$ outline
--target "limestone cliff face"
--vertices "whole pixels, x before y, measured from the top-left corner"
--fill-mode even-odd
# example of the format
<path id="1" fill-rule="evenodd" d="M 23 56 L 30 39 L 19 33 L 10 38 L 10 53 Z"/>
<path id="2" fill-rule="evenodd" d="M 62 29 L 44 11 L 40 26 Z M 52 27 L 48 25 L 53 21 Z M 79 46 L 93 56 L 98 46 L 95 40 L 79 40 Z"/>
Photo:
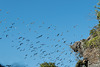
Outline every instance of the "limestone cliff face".
<path id="1" fill-rule="evenodd" d="M 100 62 L 96 64 L 92 64 L 87 67 L 100 67 Z"/>
<path id="2" fill-rule="evenodd" d="M 89 64 L 89 67 L 100 67 L 100 49 L 98 48 L 99 49 L 94 48 L 92 49 L 88 48 L 84 51 L 83 56 L 83 58 L 88 58 L 89 62 L 88 66 Z M 95 65 L 97 66 L 94 66 Z"/>
<path id="3" fill-rule="evenodd" d="M 81 54 L 79 55 L 84 58 L 88 58 L 88 67 L 100 67 L 100 48 L 93 48 L 87 47 L 89 48 L 84 48 L 84 46 L 85 44 L 86 46 L 85 41 L 89 41 L 94 37 L 90 36 L 86 39 L 85 39 L 75 42 L 72 46 L 71 44 L 71 48 L 75 51 L 74 52 Z"/>

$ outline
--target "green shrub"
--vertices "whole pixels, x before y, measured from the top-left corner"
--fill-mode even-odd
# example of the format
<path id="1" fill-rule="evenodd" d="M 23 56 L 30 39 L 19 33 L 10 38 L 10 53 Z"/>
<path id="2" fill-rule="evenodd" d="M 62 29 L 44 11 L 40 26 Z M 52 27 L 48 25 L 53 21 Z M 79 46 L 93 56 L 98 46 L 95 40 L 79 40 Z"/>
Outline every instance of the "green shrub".
<path id="1" fill-rule="evenodd" d="M 95 29 L 91 29 L 93 30 L 90 30 L 90 35 L 93 35 L 93 37 L 97 36 L 97 31 Z"/>
<path id="2" fill-rule="evenodd" d="M 56 63 L 50 63 L 52 62 L 49 63 L 45 62 L 41 64 L 40 63 L 40 67 L 58 67 L 54 64 Z"/>
<path id="3" fill-rule="evenodd" d="M 88 41 L 84 42 L 85 45 L 83 46 L 86 48 L 90 47 L 91 48 L 96 48 L 100 46 L 100 36 L 97 36 Z"/>

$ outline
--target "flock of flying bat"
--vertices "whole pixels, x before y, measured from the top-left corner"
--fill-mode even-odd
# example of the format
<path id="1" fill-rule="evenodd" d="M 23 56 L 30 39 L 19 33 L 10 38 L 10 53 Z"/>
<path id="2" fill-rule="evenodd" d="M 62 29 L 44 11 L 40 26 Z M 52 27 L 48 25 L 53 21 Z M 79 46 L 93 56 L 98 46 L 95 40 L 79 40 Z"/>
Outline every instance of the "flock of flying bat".
<path id="1" fill-rule="evenodd" d="M 3 26 L 2 27 L 4 28 L 2 29 L 1 30 L 0 36 L 1 34 L 2 36 L 1 35 L 0 40 L 4 38 L 2 37 L 5 37 L 9 39 L 10 38 L 11 38 L 13 39 L 11 40 L 12 44 L 12 47 L 15 47 L 18 51 L 23 52 L 27 53 L 24 55 L 24 59 L 31 58 L 35 61 L 37 56 L 41 58 L 39 59 L 41 59 L 46 62 L 45 59 L 49 59 L 50 61 L 51 63 L 51 61 L 55 62 L 57 66 L 64 67 L 70 67 L 70 65 L 64 64 L 63 60 L 64 62 L 66 59 L 66 63 L 69 63 L 74 62 L 74 61 L 63 56 L 71 55 L 72 53 L 73 52 L 68 53 L 68 49 L 67 49 L 69 45 L 68 46 L 67 41 L 63 36 L 63 32 L 59 33 L 56 32 L 57 29 L 56 30 L 56 26 L 51 25 L 47 27 L 46 27 L 45 31 L 41 31 L 44 33 L 40 33 L 39 30 L 37 31 L 33 29 L 32 30 L 32 26 L 31 28 L 30 25 L 34 25 L 36 23 L 34 22 L 33 22 L 26 24 L 25 28 L 26 27 L 27 27 L 29 31 L 28 33 L 33 33 L 33 35 L 35 35 L 32 40 L 31 38 L 30 38 L 26 36 L 27 34 L 26 35 L 24 31 L 23 31 L 19 33 L 19 31 L 16 32 L 18 33 L 15 37 L 13 36 L 11 36 L 11 33 L 12 31 L 16 31 L 16 28 L 18 28 L 17 24 L 19 23 L 14 22 L 7 25 L 7 27 Z M 43 27 L 45 23 L 43 21 L 42 25 L 40 25 L 39 24 L 38 29 L 42 30 L 44 29 Z M 4 24 L 2 23 L 6 24 L 8 23 L 4 23 L 4 21 L 6 21 L 6 19 L 3 21 L 0 22 L 2 24 Z M 24 27 L 25 23 L 24 21 L 23 24 L 22 24 L 19 26 L 23 25 Z M 53 34 L 55 30 L 56 33 L 52 36 L 52 32 Z M 77 25 L 76 25 L 72 28 L 76 28 Z M 48 34 L 45 34 L 45 32 L 47 32 L 48 30 Z M 46 40 L 46 42 L 41 42 L 44 40 Z M 41 63 L 37 63 L 37 67 L 39 64 Z M 14 34 L 12 33 L 12 35 L 16 34 L 14 32 Z M 67 29 L 67 33 L 69 32 Z M 30 36 L 32 37 L 32 35 L 28 35 Z M 12 38 L 12 37 L 16 38 L 14 39 Z M 69 43 L 71 44 L 74 42 Z M 19 18 L 16 19 L 19 20 Z M 8 12 L 7 13 L 8 15 Z M 25 34 L 22 34 L 23 33 Z M 48 42 L 50 43 L 47 43 Z"/>

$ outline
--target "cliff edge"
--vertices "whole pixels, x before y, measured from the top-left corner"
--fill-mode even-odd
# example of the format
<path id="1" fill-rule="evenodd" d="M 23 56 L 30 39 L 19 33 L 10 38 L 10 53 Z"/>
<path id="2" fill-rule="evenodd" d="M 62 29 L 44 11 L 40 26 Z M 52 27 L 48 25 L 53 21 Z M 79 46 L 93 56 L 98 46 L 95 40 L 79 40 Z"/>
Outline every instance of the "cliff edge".
<path id="1" fill-rule="evenodd" d="M 78 54 L 79 57 L 83 57 L 83 59 L 83 60 L 80 60 L 82 61 L 79 60 L 76 65 L 76 67 L 100 67 L 100 22 L 98 25 L 94 26 L 94 28 L 90 31 L 90 35 L 87 39 L 83 39 L 74 43 L 74 44 L 70 46 L 74 52 Z M 85 60 L 84 59 L 86 59 L 88 60 Z"/>

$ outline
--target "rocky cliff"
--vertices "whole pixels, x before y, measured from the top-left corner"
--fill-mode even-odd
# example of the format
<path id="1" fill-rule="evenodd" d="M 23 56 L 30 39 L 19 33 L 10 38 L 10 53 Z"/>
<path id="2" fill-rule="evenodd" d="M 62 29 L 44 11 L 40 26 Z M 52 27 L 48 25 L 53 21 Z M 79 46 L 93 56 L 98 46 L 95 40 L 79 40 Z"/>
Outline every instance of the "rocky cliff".
<path id="1" fill-rule="evenodd" d="M 86 58 L 88 59 L 88 63 L 84 63 L 84 59 L 83 61 L 82 59 L 83 63 L 82 61 L 81 64 L 82 65 L 86 67 L 100 67 L 100 22 L 98 25 L 93 28 L 90 32 L 90 35 L 87 39 L 83 39 L 74 43 L 74 44 L 70 46 L 73 50 L 75 52 L 80 55 L 79 56 L 79 57 L 83 57 L 83 59 Z M 79 61 L 77 65 L 76 63 L 76 67 L 81 67 L 83 66 L 81 66 L 79 64 Z M 88 64 L 87 66 L 85 65 Z"/>

